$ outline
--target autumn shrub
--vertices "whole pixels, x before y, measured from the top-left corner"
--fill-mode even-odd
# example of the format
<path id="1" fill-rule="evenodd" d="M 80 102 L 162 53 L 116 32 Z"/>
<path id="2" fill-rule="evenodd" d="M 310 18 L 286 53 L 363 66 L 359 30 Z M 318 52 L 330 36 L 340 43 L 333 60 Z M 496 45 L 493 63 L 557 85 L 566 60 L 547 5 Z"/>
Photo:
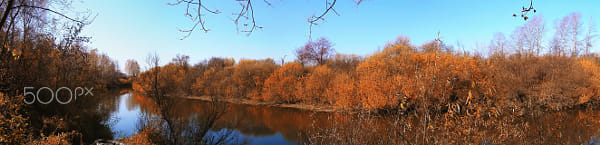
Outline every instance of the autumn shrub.
<path id="1" fill-rule="evenodd" d="M 263 91 L 263 100 L 280 102 L 289 103 L 295 103 L 300 101 L 301 96 L 296 96 L 296 92 L 301 85 L 301 79 L 304 74 L 304 69 L 302 65 L 298 63 L 293 62 L 291 63 L 287 63 L 280 68 L 274 71 L 265 81 Z"/>
<path id="2" fill-rule="evenodd" d="M 180 95 L 184 93 L 183 87 L 182 87 L 185 74 L 185 72 L 183 69 L 172 63 L 168 63 L 170 64 L 163 66 L 158 70 L 160 70 L 158 74 L 159 88 L 163 89 L 166 93 L 171 94 L 175 94 Z"/>
<path id="3" fill-rule="evenodd" d="M 593 100 L 594 101 L 598 101 L 598 100 L 600 96 L 600 64 L 596 61 L 591 60 L 587 59 L 581 59 L 577 61 L 579 62 L 579 64 L 583 69 L 586 76 L 589 76 L 590 85 L 586 88 L 584 88 L 582 96 L 581 95 L 578 101 L 578 104 L 581 104 L 589 102 Z"/>
<path id="4" fill-rule="evenodd" d="M 393 108 L 397 106 L 400 98 L 399 94 L 400 94 L 401 77 L 405 75 L 402 70 L 403 68 L 402 64 L 393 62 L 394 58 L 408 58 L 401 55 L 407 56 L 411 54 L 414 49 L 410 44 L 409 38 L 400 37 L 396 43 L 386 47 L 383 51 L 375 54 L 367 58 L 364 62 L 359 64 L 356 70 L 358 75 L 357 81 L 359 82 L 357 86 L 357 96 L 361 101 L 361 108 L 369 110 L 384 108 Z"/>
<path id="5" fill-rule="evenodd" d="M 211 58 L 207 63 L 203 63 L 198 65 L 201 73 L 191 87 L 195 91 L 192 91 L 194 95 L 202 96 L 203 95 L 207 96 L 226 97 L 231 97 L 235 95 L 235 92 L 239 92 L 235 86 L 234 81 L 232 77 L 235 68 L 233 66 L 235 62 L 233 59 L 217 58 Z"/>
<path id="6" fill-rule="evenodd" d="M 364 59 L 364 57 L 357 55 L 350 54 L 352 55 L 342 54 L 338 53 L 333 57 L 326 61 L 327 63 L 326 65 L 337 73 L 344 72 L 354 72 L 356 68 Z"/>
<path id="7" fill-rule="evenodd" d="M 276 63 L 271 59 L 266 59 L 264 60 L 241 60 L 235 67 L 232 77 L 235 83 L 235 87 L 239 90 L 235 94 L 236 97 L 244 97 L 256 99 L 260 98 L 262 95 L 262 91 L 265 80 L 270 76 L 277 67 Z"/>
<path id="8" fill-rule="evenodd" d="M 21 144 L 26 142 L 28 137 L 29 129 L 29 123 L 27 116 L 25 116 L 23 100 L 24 99 L 22 96 L 12 97 L 7 96 L 0 92 L 0 110 L 2 110 L 0 117 L 0 144 Z"/>
<path id="9" fill-rule="evenodd" d="M 441 113 L 471 114 L 486 108 L 496 110 L 524 107 L 532 108 L 537 107 L 552 109 L 558 109 L 570 106 L 588 103 L 598 99 L 600 92 L 600 59 L 593 55 L 579 57 L 549 54 L 542 56 L 537 53 L 517 51 L 517 53 L 504 52 L 504 48 L 495 48 L 498 52 L 492 52 L 489 58 L 480 54 L 458 53 L 438 39 L 427 42 L 420 46 L 413 46 L 408 38 L 400 36 L 397 40 L 386 45 L 382 50 L 364 58 L 360 56 L 338 54 L 333 57 L 328 56 L 313 65 L 305 66 L 296 62 L 284 64 L 280 68 L 272 59 L 258 60 L 241 60 L 237 65 L 233 59 L 215 58 L 194 65 L 192 82 L 186 72 L 172 64 L 156 68 L 160 70 L 159 74 L 160 82 L 167 91 L 191 88 L 193 94 L 220 97 L 233 97 L 283 103 L 306 103 L 332 105 L 340 109 L 379 111 L 407 111 L 430 110 Z M 131 86 L 137 91 L 150 87 L 143 83 L 135 83 L 146 78 L 154 69 L 143 73 Z M 305 58 L 317 58 L 313 56 Z"/>
<path id="10" fill-rule="evenodd" d="M 516 103 L 528 108 L 541 107 L 555 110 L 585 102 L 593 95 L 596 87 L 594 84 L 593 70 L 596 69 L 592 63 L 584 60 L 578 62 L 576 58 L 550 55 L 545 56 L 527 57 L 523 57 L 516 55 L 512 55 L 505 59 L 495 61 L 493 66 L 496 66 L 493 79 L 498 90 L 498 97 L 503 97 Z"/>
<path id="11" fill-rule="evenodd" d="M 148 145 L 152 145 L 154 144 L 149 137 L 150 135 L 151 137 L 151 133 L 149 130 L 151 129 L 142 129 L 142 130 L 129 137 L 119 139 L 121 140 L 118 140 L 125 144 L 131 144 Z"/>
<path id="12" fill-rule="evenodd" d="M 335 77 L 331 81 L 325 92 L 327 96 L 327 101 L 333 104 L 335 108 L 345 110 L 354 110 L 361 109 L 361 103 L 357 95 L 357 82 L 354 76 L 350 75 L 346 73 L 335 74 Z"/>
<path id="13" fill-rule="evenodd" d="M 362 103 L 362 107 L 368 110 L 383 109 L 399 109 L 404 110 L 417 107 L 418 103 L 431 109 L 442 111 L 447 110 L 452 105 L 459 105 L 464 106 L 476 97 L 485 96 L 488 92 L 482 91 L 486 83 L 483 83 L 485 75 L 481 73 L 478 67 L 478 61 L 471 57 L 466 57 L 454 55 L 453 53 L 444 51 L 440 48 L 422 48 L 425 47 L 440 47 L 436 41 L 425 44 L 420 50 L 410 45 L 408 38 L 400 37 L 396 42 L 388 45 L 384 50 L 369 57 L 357 67 L 358 79 L 358 96 Z"/>
<path id="14" fill-rule="evenodd" d="M 139 74 L 139 75 L 132 84 L 132 89 L 135 91 L 142 93 L 150 93 L 155 90 L 153 85 L 159 76 L 156 74 L 161 72 L 156 72 L 159 71 L 160 71 L 160 67 L 156 67 L 149 70 L 143 72 Z"/>
<path id="15" fill-rule="evenodd" d="M 139 80 L 137 80 L 143 78 L 141 77 L 137 78 L 132 81 L 132 90 L 139 92 L 143 92 L 145 91 L 144 88 L 145 88 L 144 85 L 146 85 Z"/>
<path id="16" fill-rule="evenodd" d="M 2 110 L 0 117 L 0 144 L 20 144 L 43 145 L 48 145 L 71 144 L 75 140 L 81 138 L 81 134 L 76 131 L 61 131 L 67 125 L 60 118 L 56 117 L 44 118 L 42 131 L 45 130 L 52 130 L 46 134 L 43 133 L 39 136 L 32 137 L 30 121 L 25 111 L 25 105 L 23 102 L 24 97 L 20 96 L 13 97 L 7 96 L 0 92 L 0 110 Z"/>
<path id="17" fill-rule="evenodd" d="M 193 87 L 192 83 L 186 81 L 188 73 L 195 73 L 187 71 L 183 68 L 173 63 L 170 63 L 166 65 L 153 68 L 147 71 L 145 71 L 139 74 L 132 83 L 132 89 L 135 91 L 145 93 L 149 93 L 149 91 L 152 91 L 156 88 L 153 88 L 154 80 L 157 79 L 157 88 L 162 93 L 170 95 L 178 95 L 180 96 L 187 95 L 188 92 L 187 87 Z M 154 75 L 158 75 L 156 79 Z M 185 85 L 191 85 L 186 87 Z M 158 73 L 155 72 L 158 71 Z"/>
<path id="18" fill-rule="evenodd" d="M 73 131 L 69 132 L 65 132 L 59 133 L 55 135 L 51 135 L 47 136 L 42 135 L 41 138 L 27 143 L 29 145 L 66 145 L 75 144 L 72 142 L 73 138 L 81 137 L 81 134 L 76 132 L 77 131 Z"/>
<path id="19" fill-rule="evenodd" d="M 332 104 L 329 102 L 328 95 L 325 93 L 327 88 L 330 86 L 330 82 L 334 79 L 335 75 L 332 69 L 331 69 L 326 65 L 318 66 L 304 78 L 303 87 L 297 92 L 297 96 L 304 96 L 305 101 L 317 104 Z"/>

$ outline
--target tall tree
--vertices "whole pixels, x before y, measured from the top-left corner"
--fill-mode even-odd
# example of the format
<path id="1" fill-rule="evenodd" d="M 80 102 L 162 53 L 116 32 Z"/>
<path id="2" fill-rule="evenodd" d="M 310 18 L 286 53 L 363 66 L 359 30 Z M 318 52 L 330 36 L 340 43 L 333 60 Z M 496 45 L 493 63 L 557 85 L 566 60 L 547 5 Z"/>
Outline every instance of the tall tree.
<path id="1" fill-rule="evenodd" d="M 568 16 L 567 16 L 569 20 L 569 30 L 571 38 L 570 40 L 571 46 L 571 55 L 576 56 L 579 54 L 581 48 L 577 46 L 581 46 L 581 40 L 579 40 L 579 36 L 581 33 L 582 24 L 584 24 L 581 21 L 581 17 L 582 17 L 580 13 L 572 13 Z"/>
<path id="2" fill-rule="evenodd" d="M 588 27 L 585 39 L 585 55 L 589 55 L 590 51 L 591 47 L 592 48 L 595 37 L 597 37 L 596 31 L 596 25 L 593 20 L 593 17 L 590 17 L 590 19 L 588 23 Z"/>
<path id="3" fill-rule="evenodd" d="M 177 65 L 183 68 L 183 69 L 187 71 L 187 70 L 189 66 L 189 56 L 185 55 L 177 54 L 175 58 L 172 59 L 173 62 Z"/>
<path id="4" fill-rule="evenodd" d="M 545 23 L 542 15 L 537 15 L 532 18 L 526 23 L 522 26 L 517 28 L 512 34 L 514 45 L 516 49 L 517 53 L 521 54 L 532 55 L 540 55 L 541 51 L 543 37 L 545 30 Z"/>
<path id="5" fill-rule="evenodd" d="M 504 34 L 500 32 L 496 33 L 495 33 L 493 37 L 493 40 L 491 40 L 489 48 L 492 54 L 496 54 L 503 55 L 505 54 L 505 48 L 507 45 L 507 41 Z"/>
<path id="6" fill-rule="evenodd" d="M 128 59 L 130 60 L 127 60 L 125 65 L 125 69 L 128 74 L 133 77 L 137 77 L 139 75 L 140 71 L 140 67 L 138 63 L 136 63 L 138 62 L 132 59 Z"/>
<path id="7" fill-rule="evenodd" d="M 581 15 L 580 13 L 572 13 L 555 22 L 555 29 L 556 29 L 553 40 L 551 42 L 552 51 L 561 55 L 567 55 L 567 53 L 572 56 L 576 56 L 579 55 L 582 43 L 579 37 L 581 33 L 582 28 Z"/>
<path id="8" fill-rule="evenodd" d="M 336 50 L 332 48 L 333 44 L 326 38 L 321 37 L 315 41 L 308 41 L 304 46 L 297 49 L 296 52 L 297 58 L 303 65 L 312 63 L 314 64 L 321 65 L 325 64 L 327 60 L 331 57 L 332 57 Z"/>
<path id="9" fill-rule="evenodd" d="M 545 22 L 542 15 L 538 15 L 536 16 L 535 16 L 528 22 L 524 26 L 528 33 L 529 34 L 525 37 L 529 46 L 529 53 L 533 54 L 538 55 L 541 53 L 542 47 L 542 42 L 545 30 Z"/>

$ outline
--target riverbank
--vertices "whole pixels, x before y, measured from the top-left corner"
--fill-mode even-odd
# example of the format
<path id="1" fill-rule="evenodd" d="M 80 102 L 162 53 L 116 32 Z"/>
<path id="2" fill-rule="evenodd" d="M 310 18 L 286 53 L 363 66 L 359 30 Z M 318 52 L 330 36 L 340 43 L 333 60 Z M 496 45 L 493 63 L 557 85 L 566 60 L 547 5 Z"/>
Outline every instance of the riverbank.
<path id="1" fill-rule="evenodd" d="M 310 111 L 321 112 L 338 112 L 342 110 L 336 109 L 330 105 L 321 105 L 299 104 L 284 104 L 278 103 L 271 101 L 266 101 L 268 102 L 263 101 L 247 99 L 235 98 L 226 98 L 220 100 L 227 103 L 237 104 L 252 105 L 268 106 L 271 107 L 288 108 L 304 110 Z M 182 98 L 193 100 L 212 101 L 211 97 L 209 96 L 188 96 Z"/>

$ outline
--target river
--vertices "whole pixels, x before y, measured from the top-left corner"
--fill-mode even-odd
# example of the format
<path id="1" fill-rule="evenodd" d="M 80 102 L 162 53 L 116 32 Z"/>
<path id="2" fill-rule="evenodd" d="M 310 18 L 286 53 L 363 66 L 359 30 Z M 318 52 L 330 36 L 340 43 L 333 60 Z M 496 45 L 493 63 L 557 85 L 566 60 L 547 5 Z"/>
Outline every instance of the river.
<path id="1" fill-rule="evenodd" d="M 540 112 L 518 116 L 504 115 L 500 117 L 494 117 L 482 115 L 476 119 L 465 117 L 451 117 L 444 115 L 431 117 L 424 126 L 423 119 L 417 115 L 392 115 L 383 117 L 361 114 L 352 115 L 332 113 L 320 113 L 295 109 L 233 104 L 227 104 L 225 112 L 221 114 L 208 131 L 205 137 L 218 136 L 226 132 L 239 143 L 256 144 L 298 144 L 302 142 L 314 142 L 331 143 L 335 142 L 352 143 L 382 143 L 386 144 L 427 143 L 445 144 L 466 142 L 481 143 L 521 144 L 525 143 L 542 144 L 550 143 L 585 144 L 596 142 L 600 139 L 600 111 L 596 109 L 575 109 L 564 111 L 548 113 Z M 98 138 L 111 139 L 116 139 L 133 135 L 142 127 L 148 116 L 160 116 L 155 105 L 149 98 L 126 91 L 114 91 L 105 93 L 99 93 L 95 96 L 86 98 L 78 98 L 73 104 L 44 106 L 40 105 L 33 108 L 41 111 L 33 111 L 34 115 L 45 116 L 56 114 L 65 116 L 69 128 L 79 130 L 84 136 L 84 142 L 90 142 Z M 202 126 L 202 119 L 210 113 L 211 103 L 206 101 L 178 99 L 169 117 L 183 118 L 186 125 L 183 130 Z"/>

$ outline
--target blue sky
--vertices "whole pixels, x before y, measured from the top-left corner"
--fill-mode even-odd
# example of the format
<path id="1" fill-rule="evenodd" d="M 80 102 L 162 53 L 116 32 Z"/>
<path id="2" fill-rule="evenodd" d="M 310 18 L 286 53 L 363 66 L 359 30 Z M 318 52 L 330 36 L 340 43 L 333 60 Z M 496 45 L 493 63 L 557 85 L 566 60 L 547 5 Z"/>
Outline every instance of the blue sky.
<path id="1" fill-rule="evenodd" d="M 84 29 L 83 35 L 91 36 L 92 40 L 88 45 L 92 48 L 96 48 L 119 61 L 122 68 L 127 59 L 135 59 L 144 67 L 147 54 L 156 51 L 160 54 L 162 64 L 166 64 L 177 54 L 189 54 L 192 65 L 211 56 L 256 59 L 270 58 L 279 59 L 285 57 L 288 62 L 295 58 L 294 50 L 308 40 L 308 24 L 305 19 L 314 14 L 320 14 L 324 9 L 324 0 L 270 0 L 273 6 L 268 6 L 262 1 L 254 1 L 256 23 L 265 28 L 254 32 L 249 36 L 236 32 L 232 13 L 239 11 L 240 5 L 233 0 L 220 0 L 204 1 L 208 7 L 219 9 L 223 13 L 216 15 L 206 15 L 207 25 L 211 30 L 207 33 L 197 30 L 184 40 L 179 40 L 184 33 L 179 32 L 177 28 L 189 28 L 193 23 L 184 16 L 185 7 L 166 5 L 170 0 L 90 0 L 75 4 L 76 9 L 87 10 L 98 15 L 93 23 Z M 408 36 L 416 46 L 435 38 L 437 32 L 440 31 L 444 41 L 454 46 L 459 41 L 467 50 L 484 52 L 487 50 L 475 50 L 477 45 L 487 45 L 495 32 L 502 32 L 508 37 L 515 28 L 526 23 L 522 19 L 511 17 L 530 1 L 523 0 L 484 0 L 480 1 L 466 0 L 366 0 L 357 7 L 353 0 L 338 0 L 336 10 L 340 15 L 328 14 L 325 22 L 313 28 L 313 37 L 327 37 L 332 41 L 337 52 L 347 54 L 368 55 L 382 48 L 387 42 L 395 39 L 400 35 Z M 586 27 L 590 16 L 594 16 L 594 21 L 598 23 L 600 1 L 591 0 L 566 1 L 562 0 L 534 1 L 534 7 L 539 11 L 535 15 L 543 15 L 546 22 L 546 38 L 552 37 L 555 20 L 574 12 L 581 12 Z M 593 51 L 598 52 L 598 46 Z"/>

